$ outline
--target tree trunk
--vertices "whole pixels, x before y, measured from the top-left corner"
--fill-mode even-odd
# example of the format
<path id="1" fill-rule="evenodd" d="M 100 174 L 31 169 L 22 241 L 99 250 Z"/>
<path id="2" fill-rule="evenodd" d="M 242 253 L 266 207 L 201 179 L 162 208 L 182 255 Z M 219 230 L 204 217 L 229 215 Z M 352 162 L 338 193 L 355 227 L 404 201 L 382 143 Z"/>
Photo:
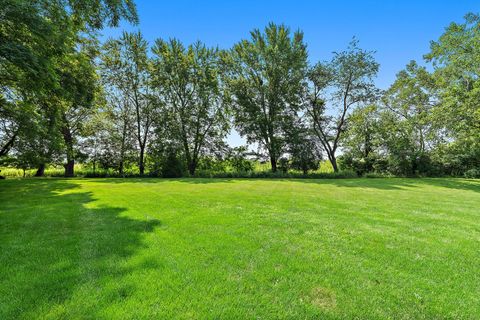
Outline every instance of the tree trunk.
<path id="1" fill-rule="evenodd" d="M 139 161 L 139 167 L 140 175 L 144 175 L 144 147 L 142 147 L 140 148 Z"/>
<path id="2" fill-rule="evenodd" d="M 338 166 L 337 164 L 337 160 L 335 156 L 335 155 L 331 154 L 329 158 L 330 158 L 330 161 L 332 165 L 333 169 L 335 173 L 339 172 Z"/>
<path id="3" fill-rule="evenodd" d="M 17 135 L 17 133 L 15 133 L 7 142 L 0 150 L 0 157 L 7 155 L 7 154 L 14 143 Z"/>
<path id="4" fill-rule="evenodd" d="M 66 126 L 64 126 L 62 130 L 63 135 L 66 148 L 66 152 L 67 162 L 64 166 L 65 170 L 65 174 L 64 172 L 65 177 L 73 177 L 74 175 L 74 157 L 73 142 L 73 138 L 70 129 Z"/>
<path id="5" fill-rule="evenodd" d="M 36 172 L 34 176 L 37 177 L 42 177 L 44 176 L 45 168 L 45 164 L 43 163 L 39 165 Z"/>
<path id="6" fill-rule="evenodd" d="M 73 159 L 67 160 L 67 162 L 68 163 L 64 164 L 65 172 L 65 177 L 73 177 L 74 175 L 74 163 L 75 163 Z"/>
<path id="7" fill-rule="evenodd" d="M 124 169 L 124 163 L 122 159 L 119 164 L 119 169 L 118 167 L 119 175 L 123 177 Z"/>
<path id="8" fill-rule="evenodd" d="M 270 157 L 271 168 L 272 172 L 276 172 L 277 170 L 277 159 L 273 156 Z"/>
<path id="9" fill-rule="evenodd" d="M 189 174 L 192 176 L 194 176 L 196 169 L 196 161 L 193 161 L 193 160 L 189 162 L 188 166 Z"/>

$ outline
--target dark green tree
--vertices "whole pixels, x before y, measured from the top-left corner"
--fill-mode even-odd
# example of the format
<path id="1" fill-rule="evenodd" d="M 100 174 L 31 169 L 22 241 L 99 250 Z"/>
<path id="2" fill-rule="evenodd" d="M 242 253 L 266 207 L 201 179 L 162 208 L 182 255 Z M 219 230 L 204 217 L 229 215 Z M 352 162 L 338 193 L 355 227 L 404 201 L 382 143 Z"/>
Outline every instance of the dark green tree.
<path id="1" fill-rule="evenodd" d="M 59 104 L 54 106 L 59 111 L 52 113 L 41 108 L 52 108 L 51 100 L 56 102 L 64 99 L 70 89 L 63 86 L 71 86 L 71 81 L 66 81 L 65 68 L 67 61 L 77 50 L 80 43 L 86 38 L 95 39 L 95 31 L 105 26 L 116 26 L 122 18 L 134 23 L 138 21 L 134 3 L 127 0 L 114 1 L 104 0 L 76 1 L 28 0 L 0 0 L 0 109 L 2 125 L 0 129 L 0 156 L 5 156 L 15 143 L 15 139 L 31 137 L 36 131 L 40 136 L 43 130 L 31 123 L 40 123 L 45 114 L 55 114 L 63 121 L 62 113 L 63 105 Z"/>
<path id="2" fill-rule="evenodd" d="M 344 167 L 355 171 L 359 176 L 377 170 L 382 171 L 383 168 L 378 168 L 380 157 L 381 148 L 380 139 L 382 129 L 379 124 L 379 111 L 377 105 L 367 105 L 355 109 L 348 117 L 348 125 L 345 132 L 342 143 L 343 147 L 342 164 Z"/>
<path id="3" fill-rule="evenodd" d="M 454 173 L 458 174 L 459 172 L 480 167 L 480 44 L 480 18 L 478 14 L 468 13 L 463 23 L 451 23 L 437 41 L 431 42 L 431 51 L 425 57 L 427 61 L 432 62 L 434 70 L 433 76 L 440 101 L 432 110 L 432 124 L 444 130 L 450 143 L 443 146 L 438 154 L 442 154 L 441 161 L 449 164 Z"/>
<path id="4" fill-rule="evenodd" d="M 303 41 L 303 33 L 299 31 L 292 34 L 287 26 L 270 23 L 263 32 L 257 29 L 252 31 L 250 40 L 243 40 L 235 45 L 231 51 L 223 57 L 226 66 L 225 81 L 231 95 L 230 100 L 233 111 L 235 127 L 241 135 L 246 137 L 249 143 L 256 143 L 267 152 L 273 173 L 277 170 L 277 161 L 285 150 L 285 128 L 292 125 L 292 121 L 301 107 L 301 98 L 307 64 L 307 55 L 306 46 Z"/>
<path id="5" fill-rule="evenodd" d="M 311 130 L 300 121 L 297 121 L 287 136 L 287 151 L 290 156 L 290 167 L 293 169 L 302 171 L 306 175 L 311 170 L 317 170 L 319 167 L 319 163 L 321 159 L 321 151 L 318 147 L 316 140 L 311 131 Z"/>

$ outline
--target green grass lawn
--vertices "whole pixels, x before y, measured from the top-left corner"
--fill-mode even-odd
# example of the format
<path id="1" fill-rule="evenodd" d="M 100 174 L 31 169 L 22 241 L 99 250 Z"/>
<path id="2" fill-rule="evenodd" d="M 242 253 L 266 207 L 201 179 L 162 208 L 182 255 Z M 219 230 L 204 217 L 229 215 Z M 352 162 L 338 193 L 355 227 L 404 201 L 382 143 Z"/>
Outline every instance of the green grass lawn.
<path id="1" fill-rule="evenodd" d="M 480 317 L 480 181 L 459 179 L 367 179 L 345 180 L 247 180 L 197 179 L 164 180 L 156 179 L 28 179 L 0 181 L 0 319 L 86 319 L 167 319 L 353 319 L 411 319 L 471 319 Z"/>

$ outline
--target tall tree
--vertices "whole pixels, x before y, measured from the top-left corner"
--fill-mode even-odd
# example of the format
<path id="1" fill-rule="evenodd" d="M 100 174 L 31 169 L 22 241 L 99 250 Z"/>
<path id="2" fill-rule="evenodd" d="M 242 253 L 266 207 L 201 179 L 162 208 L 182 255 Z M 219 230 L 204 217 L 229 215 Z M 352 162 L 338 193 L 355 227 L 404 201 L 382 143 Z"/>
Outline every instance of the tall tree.
<path id="1" fill-rule="evenodd" d="M 451 23 L 437 41 L 431 42 L 431 51 L 425 57 L 428 61 L 433 63 L 435 84 L 437 88 L 440 101 L 432 111 L 432 121 L 435 125 L 445 128 L 449 138 L 453 142 L 448 146 L 451 150 L 444 161 L 449 161 L 454 157 L 459 157 L 464 164 L 465 169 L 470 168 L 474 169 L 480 167 L 480 43 L 480 18 L 478 14 L 468 13 L 463 23 Z"/>
<path id="2" fill-rule="evenodd" d="M 95 57 L 94 53 L 89 51 L 92 48 L 84 48 L 64 56 L 58 67 L 62 86 L 57 90 L 57 94 L 60 99 L 58 103 L 61 116 L 61 132 L 63 137 L 64 143 L 66 162 L 64 165 L 66 178 L 74 176 L 74 170 L 75 160 L 78 154 L 77 145 L 79 136 L 81 135 L 84 125 L 92 114 L 94 113 L 96 93 L 98 86 L 97 77 L 94 62 Z"/>
<path id="3" fill-rule="evenodd" d="M 186 161 L 186 166 L 190 174 L 194 176 L 201 154 L 215 148 L 223 139 L 228 131 L 228 113 L 224 105 L 220 78 L 219 59 L 218 49 L 212 49 L 199 42 L 186 48 L 177 40 L 166 41 L 158 39 L 154 47 L 153 80 L 156 86 L 159 99 L 166 108 L 167 116 L 167 125 L 171 135 L 169 138 L 178 141 L 182 145 Z"/>
<path id="4" fill-rule="evenodd" d="M 291 125 L 301 107 L 301 96 L 307 64 L 307 55 L 306 46 L 303 41 L 303 33 L 299 31 L 292 34 L 287 26 L 270 23 L 263 32 L 257 29 L 251 31 L 251 40 L 243 40 L 235 45 L 225 58 L 227 69 L 225 80 L 231 94 L 231 100 L 236 128 L 242 136 L 246 137 L 248 142 L 258 143 L 267 153 L 270 159 L 272 171 L 277 171 L 277 162 L 285 148 L 285 128 Z"/>
<path id="5" fill-rule="evenodd" d="M 66 36 L 62 36 L 55 25 L 50 22 L 51 11 L 39 2 L 0 0 L 0 120 L 1 124 L 0 131 L 0 157 L 5 156 L 19 139 L 30 136 L 38 127 L 34 126 L 37 116 L 41 113 L 39 101 L 46 96 L 47 91 L 56 86 L 56 76 L 53 68 L 54 58 L 62 54 Z"/>
<path id="6" fill-rule="evenodd" d="M 382 131 L 379 124 L 379 107 L 375 105 L 367 105 L 355 109 L 348 117 L 348 122 L 342 143 L 342 164 L 348 168 L 356 171 L 358 175 L 374 171 L 376 162 L 380 158 L 381 148 L 380 139 Z"/>
<path id="7" fill-rule="evenodd" d="M 397 79 L 385 93 L 383 101 L 387 109 L 394 113 L 399 121 L 405 121 L 409 123 L 413 144 L 417 146 L 416 148 L 422 155 L 428 148 L 428 143 L 432 135 L 431 115 L 431 111 L 437 103 L 434 79 L 425 67 L 420 67 L 415 61 L 411 61 L 404 70 L 400 71 L 397 75 Z M 433 136 L 440 137 L 439 133 Z"/>
<path id="8" fill-rule="evenodd" d="M 38 100 L 51 98 L 52 91 L 58 92 L 58 87 L 62 86 L 61 75 L 57 73 L 58 62 L 75 47 L 81 34 L 95 37 L 94 31 L 105 26 L 117 26 L 121 19 L 136 23 L 138 19 L 134 2 L 127 0 L 114 1 L 106 0 L 68 1 L 38 0 L 33 1 L 21 0 L 0 0 L 0 109 L 8 109 L 8 116 L 1 119 L 3 124 L 0 130 L 0 156 L 4 156 L 19 136 L 19 130 L 30 130 L 24 126 L 24 117 L 35 117 L 35 112 L 27 114 L 28 110 L 34 111 L 43 106 Z M 28 97 L 29 101 L 33 100 L 32 96 L 36 96 L 36 109 L 25 108 L 28 103 L 22 102 L 23 97 Z"/>
<path id="9" fill-rule="evenodd" d="M 105 168 L 115 168 L 121 176 L 124 176 L 125 166 L 130 163 L 135 163 L 137 160 L 135 145 L 136 145 L 135 128 L 135 116 L 129 104 L 122 95 L 112 94 L 112 92 L 107 92 L 107 102 L 98 113 L 94 122 L 89 124 L 90 128 L 90 140 L 91 158 L 100 160 Z M 97 150 L 92 147 L 97 145 Z"/>
<path id="10" fill-rule="evenodd" d="M 152 94 L 149 81 L 150 77 L 149 73 L 150 61 L 147 55 L 148 44 L 140 32 L 134 33 L 130 33 L 124 32 L 119 39 L 111 39 L 106 42 L 102 58 L 102 72 L 104 81 L 107 85 L 107 90 L 111 90 L 110 95 L 116 95 L 114 104 L 120 102 L 120 108 L 125 112 L 132 111 L 135 125 L 135 130 L 134 130 L 138 148 L 138 163 L 140 174 L 143 175 L 145 171 L 145 155 L 149 140 L 152 134 L 154 116 L 157 106 L 152 98 Z M 127 122 L 127 118 L 122 119 Z"/>
<path id="11" fill-rule="evenodd" d="M 311 118 L 314 130 L 328 157 L 335 172 L 339 172 L 336 156 L 347 121 L 347 116 L 350 111 L 361 104 L 371 102 L 376 99 L 378 91 L 374 86 L 373 79 L 377 74 L 379 67 L 373 56 L 373 52 L 363 50 L 358 47 L 358 42 L 354 39 L 345 51 L 335 53 L 331 61 L 317 63 L 309 72 L 308 77 L 310 84 L 306 103 L 307 111 Z M 331 104 L 332 109 L 327 108 Z"/>

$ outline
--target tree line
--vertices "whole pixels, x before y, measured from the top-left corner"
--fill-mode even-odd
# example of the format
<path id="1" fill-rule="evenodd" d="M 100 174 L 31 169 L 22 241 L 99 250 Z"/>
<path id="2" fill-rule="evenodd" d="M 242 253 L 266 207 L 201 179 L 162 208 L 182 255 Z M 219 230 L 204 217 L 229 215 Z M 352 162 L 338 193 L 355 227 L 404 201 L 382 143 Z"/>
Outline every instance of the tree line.
<path id="1" fill-rule="evenodd" d="M 271 23 L 262 30 L 256 29 L 228 50 L 205 46 L 201 41 L 186 46 L 178 39 L 158 39 L 150 45 L 139 32 L 125 32 L 118 38 L 99 43 L 98 33 L 105 25 L 116 26 L 122 18 L 134 24 L 139 20 L 131 1 L 23 1 L 3 0 L 0 27 L 0 123 L 0 160 L 4 165 L 35 169 L 40 177 L 48 164 L 63 164 L 66 176 L 74 176 L 75 163 L 85 163 L 96 169 L 111 169 L 121 176 L 133 167 L 141 174 L 168 176 L 195 175 L 199 169 L 216 170 L 226 162 L 237 171 L 252 170 L 251 157 L 270 162 L 271 171 L 294 169 L 306 173 L 317 168 L 321 159 L 329 160 L 335 172 L 351 169 L 360 175 L 371 173 L 402 175 L 480 175 L 480 46 L 480 17 L 475 14 L 467 14 L 464 22 L 450 24 L 438 41 L 433 41 L 423 63 L 413 61 L 397 74 L 395 82 L 386 90 L 377 89 L 374 82 L 379 70 L 374 52 L 362 49 L 355 38 L 344 51 L 335 52 L 329 61 L 310 62 L 302 31 L 292 32 L 287 26 Z M 246 147 L 230 148 L 225 139 L 232 128 L 259 150 L 249 153 Z"/>

